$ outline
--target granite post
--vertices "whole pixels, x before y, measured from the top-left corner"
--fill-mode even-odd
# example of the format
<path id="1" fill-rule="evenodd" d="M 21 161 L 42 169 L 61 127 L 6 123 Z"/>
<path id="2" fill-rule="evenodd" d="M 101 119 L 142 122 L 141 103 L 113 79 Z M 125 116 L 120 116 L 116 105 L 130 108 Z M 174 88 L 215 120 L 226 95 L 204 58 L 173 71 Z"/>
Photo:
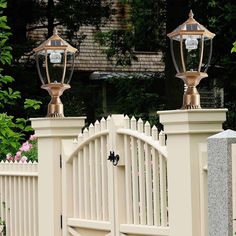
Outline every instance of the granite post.
<path id="1" fill-rule="evenodd" d="M 212 136 L 208 138 L 208 209 L 209 231 L 209 236 L 233 236 L 233 219 L 232 178 L 232 144 L 236 142 L 236 132 L 231 130 L 227 130 Z"/>

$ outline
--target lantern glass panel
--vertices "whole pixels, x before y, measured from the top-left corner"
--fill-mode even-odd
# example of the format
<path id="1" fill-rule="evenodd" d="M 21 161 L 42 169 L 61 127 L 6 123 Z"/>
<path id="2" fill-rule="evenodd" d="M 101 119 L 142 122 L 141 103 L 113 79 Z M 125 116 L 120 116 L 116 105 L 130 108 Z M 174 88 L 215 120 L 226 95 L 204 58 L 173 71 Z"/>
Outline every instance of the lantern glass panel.
<path id="1" fill-rule="evenodd" d="M 172 55 L 175 66 L 177 73 L 183 73 L 189 71 L 191 71 L 206 72 L 210 62 L 212 50 L 212 39 L 210 39 L 201 35 L 189 35 L 185 34 L 187 35 L 179 35 L 171 39 L 172 51 Z"/>
<path id="2" fill-rule="evenodd" d="M 199 63 L 201 63 L 201 56 L 204 51 L 203 48 L 204 48 L 204 44 L 200 35 L 181 35 L 181 37 L 178 37 L 178 40 L 171 40 L 173 45 L 172 48 L 172 55 L 177 72 L 178 73 L 183 73 L 187 71 L 199 71 Z"/>
<path id="3" fill-rule="evenodd" d="M 213 47 L 212 42 L 214 40 L 210 39 L 208 39 L 204 41 L 204 49 L 203 58 L 201 70 L 203 72 L 207 72 L 207 70 L 210 64 L 212 53 L 212 45 Z"/>
<path id="4" fill-rule="evenodd" d="M 184 35 L 183 38 L 183 55 L 185 66 L 185 71 L 182 72 L 189 71 L 198 71 L 199 69 L 199 64 L 201 61 L 202 47 L 204 47 L 204 45 L 202 45 L 203 41 L 202 43 L 201 36 L 199 35 Z"/>
<path id="5" fill-rule="evenodd" d="M 51 82 L 47 80 L 46 71 L 45 55 L 45 53 L 40 52 L 36 54 L 36 58 L 37 68 L 40 79 L 42 83 L 43 84 L 47 84 Z"/>
<path id="6" fill-rule="evenodd" d="M 171 52 L 172 50 L 172 57 L 177 73 L 185 71 L 183 70 L 183 66 L 181 62 L 181 55 L 180 50 L 181 52 L 181 46 L 180 48 L 181 44 L 180 41 L 173 40 L 171 39 L 172 48 Z"/>
<path id="7" fill-rule="evenodd" d="M 54 83 L 69 83 L 71 79 L 73 73 L 74 65 L 74 53 L 68 52 L 64 50 L 57 50 L 49 49 L 51 50 L 47 50 L 47 54 L 46 55 L 45 51 L 41 51 L 38 55 L 39 69 L 41 75 L 40 77 L 42 81 L 43 79 L 43 84 Z M 44 57 L 47 55 L 47 58 Z"/>
<path id="8" fill-rule="evenodd" d="M 191 37 L 187 37 L 184 41 L 184 51 L 186 67 L 186 71 L 191 71 L 206 72 L 207 68 L 210 61 L 212 47 L 211 46 L 212 40 L 205 38 L 202 41 L 202 38 L 198 36 L 194 37 L 190 36 Z"/>

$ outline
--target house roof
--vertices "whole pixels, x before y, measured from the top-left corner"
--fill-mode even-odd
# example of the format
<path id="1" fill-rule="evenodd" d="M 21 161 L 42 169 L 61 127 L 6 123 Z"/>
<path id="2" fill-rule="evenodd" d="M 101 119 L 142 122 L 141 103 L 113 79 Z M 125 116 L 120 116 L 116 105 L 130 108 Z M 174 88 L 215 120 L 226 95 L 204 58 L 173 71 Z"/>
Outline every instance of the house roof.
<path id="1" fill-rule="evenodd" d="M 94 40 L 94 36 L 98 31 L 96 27 L 90 26 L 81 26 L 78 34 L 87 36 L 85 38 L 80 45 L 80 50 L 79 54 L 76 58 L 75 65 L 75 70 L 79 71 L 90 72 L 99 71 L 103 72 L 107 71 L 132 72 L 160 72 L 164 71 L 164 63 L 162 60 L 163 57 L 161 52 L 154 52 L 150 53 L 146 52 L 134 52 L 139 61 L 133 61 L 131 66 L 121 67 L 123 66 L 114 66 L 115 62 L 108 61 L 107 57 L 102 51 L 103 48 L 97 43 Z M 118 10 L 116 12 L 105 26 L 100 27 L 101 32 L 107 32 L 112 29 L 118 29 L 124 27 L 122 23 L 119 9 L 122 5 L 115 0 L 113 7 Z M 29 36 L 34 40 L 41 42 L 45 40 L 45 29 L 37 29 L 29 33 Z M 58 27 L 59 35 L 63 36 L 63 28 L 61 31 Z"/>

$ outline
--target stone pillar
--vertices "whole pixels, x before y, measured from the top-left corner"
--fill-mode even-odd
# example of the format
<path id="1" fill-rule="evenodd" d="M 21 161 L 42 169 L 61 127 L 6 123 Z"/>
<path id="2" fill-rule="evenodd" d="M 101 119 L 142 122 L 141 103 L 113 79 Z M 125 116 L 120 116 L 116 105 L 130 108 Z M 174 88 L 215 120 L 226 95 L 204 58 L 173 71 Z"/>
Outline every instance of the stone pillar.
<path id="1" fill-rule="evenodd" d="M 61 170 L 60 166 L 61 144 L 61 139 L 72 139 L 77 137 L 85 123 L 85 117 L 67 117 L 65 118 L 37 118 L 31 119 L 33 129 L 35 130 L 35 134 L 38 138 L 38 204 L 39 220 L 38 224 L 39 232 L 39 236 L 58 236 L 62 235 L 61 222 L 62 207 L 61 198 Z"/>
<path id="2" fill-rule="evenodd" d="M 228 130 L 212 136 L 208 138 L 208 208 L 209 230 L 209 236 L 231 236 L 234 234 L 233 229 L 233 217 L 232 182 L 232 144 L 236 142 L 236 132 L 231 130 Z"/>
<path id="3" fill-rule="evenodd" d="M 222 131 L 222 124 L 226 118 L 226 109 L 195 109 L 191 110 L 178 110 L 157 112 L 160 116 L 160 121 L 164 126 L 164 133 L 167 134 L 167 145 L 168 159 L 167 163 L 168 179 L 168 204 L 169 214 L 170 236 L 203 236 L 202 232 L 201 217 L 200 191 L 199 160 L 200 152 L 199 147 L 206 143 L 209 136 Z"/>

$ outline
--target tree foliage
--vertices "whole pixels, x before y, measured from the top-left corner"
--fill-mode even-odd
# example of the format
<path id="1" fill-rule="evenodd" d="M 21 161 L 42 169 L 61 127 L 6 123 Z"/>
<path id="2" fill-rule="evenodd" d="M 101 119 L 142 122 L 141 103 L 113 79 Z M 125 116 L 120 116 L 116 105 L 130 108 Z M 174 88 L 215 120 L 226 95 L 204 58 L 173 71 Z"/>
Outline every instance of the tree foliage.
<path id="1" fill-rule="evenodd" d="M 163 73 L 129 73 L 131 74 L 123 73 L 119 73 L 117 74 L 111 74 L 107 79 L 108 83 L 112 86 L 112 97 L 116 100 L 116 104 L 112 105 L 113 112 L 117 112 L 123 114 L 133 115 L 137 117 L 140 117 L 145 120 L 149 120 L 151 122 L 157 124 L 157 120 L 156 111 L 164 109 L 164 92 L 163 94 L 164 77 Z"/>
<path id="2" fill-rule="evenodd" d="M 130 65 L 135 58 L 135 48 L 141 48 L 136 40 L 139 33 L 142 39 L 142 42 L 146 42 L 149 36 L 153 38 L 150 43 L 154 49 L 163 51 L 166 68 L 165 74 L 167 83 L 166 96 L 169 101 L 168 108 L 177 109 L 180 105 L 176 106 L 177 102 L 181 96 L 183 86 L 180 81 L 175 78 L 175 73 L 169 52 L 169 41 L 165 40 L 166 32 L 170 32 L 187 18 L 189 10 L 192 9 L 197 20 L 216 34 L 214 41 L 214 46 L 212 59 L 210 67 L 208 71 L 209 77 L 200 84 L 210 84 L 211 87 L 216 86 L 224 88 L 225 96 L 225 106 L 229 109 L 228 120 L 225 127 L 236 128 L 236 81 L 235 77 L 236 71 L 236 65 L 235 54 L 229 53 L 236 51 L 236 42 L 232 50 L 232 42 L 234 42 L 236 37 L 236 32 L 235 28 L 236 22 L 236 2 L 233 0 L 211 0 L 207 2 L 203 0 L 182 0 L 180 1 L 168 0 L 164 3 L 161 1 L 156 1 L 152 3 L 153 9 L 161 9 L 161 11 L 156 17 L 152 17 L 152 21 L 149 21 L 147 16 L 152 16 L 152 11 L 148 10 L 148 3 L 153 1 L 144 1 L 138 0 L 134 1 L 124 0 L 123 3 L 127 3 L 131 6 L 130 16 L 126 22 L 127 26 L 126 29 L 112 31 L 98 35 L 97 40 L 101 45 L 105 47 L 104 51 L 107 55 L 108 59 L 116 59 L 118 65 Z M 156 37 L 145 31 L 153 27 L 157 30 Z M 166 2 L 167 11 L 163 10 Z"/>
<path id="3" fill-rule="evenodd" d="M 119 11 L 123 19 L 122 26 L 120 29 L 115 29 L 108 32 L 100 32 L 96 34 L 95 39 L 104 49 L 103 51 L 107 56 L 108 60 L 112 60 L 116 62 L 114 64 L 124 66 L 131 65 L 133 60 L 137 60 L 135 52 L 139 51 L 146 52 L 156 52 L 164 49 L 165 45 L 165 21 L 166 17 L 165 10 L 165 0 L 120 0 L 122 8 Z"/>
<path id="4" fill-rule="evenodd" d="M 236 55 L 231 53 L 232 47 L 232 42 L 234 42 L 236 37 L 236 32 L 235 28 L 236 22 L 236 2 L 233 0 L 211 0 L 207 2 L 203 0 L 199 1 L 190 1 L 192 7 L 195 11 L 196 18 L 203 24 L 207 26 L 211 31 L 215 33 L 213 53 L 210 67 L 208 71 L 210 78 L 214 78 L 218 86 L 224 88 L 225 98 L 225 107 L 229 109 L 227 120 L 225 127 L 226 128 L 236 129 L 236 92 L 236 80 L 235 76 L 236 72 Z"/>
<path id="5" fill-rule="evenodd" d="M 77 1 L 73 0 L 61 0 L 55 6 L 54 13 L 55 11 L 55 24 L 59 24 L 64 26 L 67 31 L 67 35 L 71 38 L 73 36 L 77 36 L 77 32 L 79 31 L 80 27 L 84 25 L 89 26 L 94 26 L 99 27 L 105 23 L 112 13 L 112 5 L 111 1 L 91 0 L 81 0 Z"/>
<path id="6" fill-rule="evenodd" d="M 124 20 L 121 28 L 104 33 L 99 32 L 95 38 L 104 47 L 104 51 L 109 59 L 120 65 L 126 66 L 131 64 L 133 60 L 137 60 L 136 53 L 137 50 L 151 50 L 163 52 L 166 68 L 165 74 L 166 78 L 166 96 L 170 101 L 167 108 L 175 109 L 180 107 L 179 100 L 182 100 L 183 85 L 181 81 L 175 78 L 175 71 L 172 63 L 166 38 L 166 31 L 169 32 L 186 19 L 190 8 L 194 11 L 196 19 L 216 34 L 214 41 L 214 47 L 211 65 L 208 72 L 210 77 L 202 82 L 212 81 L 213 77 L 217 82 L 217 86 L 223 87 L 225 91 L 225 106 L 230 109 L 227 127 L 236 128 L 236 95 L 235 91 L 236 87 L 236 82 L 235 78 L 236 70 L 235 61 L 236 54 L 230 52 L 236 37 L 235 25 L 236 11 L 236 5 L 235 0 L 178 0 L 119 0 L 124 4 L 123 12 Z M 40 0 L 8 0 L 9 4 L 8 14 L 10 16 L 10 23 L 13 32 L 12 41 L 14 62 L 18 62 L 24 53 L 30 51 L 35 43 L 27 39 L 27 33 L 34 29 L 43 28 L 48 30 L 44 37 L 51 36 L 53 27 L 59 25 L 63 25 L 67 30 L 67 36 L 79 46 L 76 42 L 86 36 L 77 33 L 79 28 L 83 25 L 93 25 L 98 27 L 105 22 L 114 12 L 112 8 L 111 1 L 107 1 L 106 4 L 101 4 L 101 0 L 64 0 L 58 1 L 50 0 L 46 1 Z M 6 76 L 2 80 L 2 84 L 10 83 L 13 78 Z M 6 89 L 7 93 L 2 95 L 6 97 L 6 102 L 10 101 L 7 95 L 12 96 L 11 90 Z M 128 100 L 121 104 L 130 105 Z M 127 4 L 129 5 L 128 10 L 129 14 L 127 16 Z M 27 26 L 32 23 L 32 27 Z M 133 92 L 128 90 L 129 94 Z M 118 14 L 122 14 L 122 10 Z"/>
<path id="7" fill-rule="evenodd" d="M 103 48 L 102 51 L 106 54 L 107 58 L 110 62 L 114 61 L 116 65 L 124 66 L 131 65 L 132 61 L 137 61 L 138 59 L 134 51 L 134 43 L 133 45 L 134 35 L 132 29 L 117 29 L 107 32 L 98 32 L 95 36 L 95 41 L 99 43 Z"/>
<path id="8" fill-rule="evenodd" d="M 34 41 L 26 36 L 34 30 L 42 29 L 45 30 L 45 38 L 47 38 L 53 34 L 53 30 L 55 26 L 63 26 L 66 32 L 67 39 L 73 44 L 78 47 L 85 36 L 77 33 L 82 25 L 90 25 L 98 27 L 104 23 L 109 18 L 112 13 L 112 5 L 110 0 L 105 1 L 97 0 L 62 0 L 58 1 L 52 0 L 8 0 L 8 8 L 7 13 L 9 20 L 9 25 L 11 26 L 13 34 L 11 38 L 11 42 L 13 47 L 13 53 L 14 63 L 18 63 L 23 55 L 29 55 L 29 52 L 36 46 Z M 28 64 L 32 63 L 30 60 Z"/>
<path id="9" fill-rule="evenodd" d="M 8 4 L 6 11 L 5 11 L 8 17 L 8 24 L 10 25 L 12 34 L 9 43 L 12 47 L 12 53 L 13 57 L 12 64 L 8 67 L 6 71 L 10 71 L 14 78 L 17 78 L 14 84 L 16 89 L 22 91 L 22 99 L 19 101 L 22 105 L 25 98 L 32 97 L 42 101 L 43 105 L 40 110 L 36 111 L 38 116 L 42 116 L 47 105 L 49 97 L 40 89 L 40 82 L 35 67 L 35 61 L 32 55 L 32 50 L 39 42 L 34 40 L 36 39 L 28 36 L 35 33 L 41 32 L 40 38 L 42 37 L 46 39 L 48 37 L 53 33 L 53 28 L 57 26 L 60 34 L 60 29 L 63 28 L 63 37 L 73 45 L 79 49 L 81 41 L 87 36 L 78 32 L 81 26 L 86 25 L 91 25 L 99 28 L 100 25 L 103 25 L 112 13 L 112 1 L 90 0 L 72 0 L 68 1 L 64 0 L 59 1 L 53 0 L 7 0 Z M 33 115 L 23 111 L 19 106 L 13 109 L 10 108 L 15 115 L 27 117 L 29 115 Z M 72 95 L 71 89 L 68 95 Z M 81 112 L 76 114 L 82 115 Z M 81 109 L 77 108 L 76 111 Z"/>
<path id="10" fill-rule="evenodd" d="M 233 48 L 231 49 L 231 53 L 236 52 L 236 40 L 233 44 Z"/>
<path id="11" fill-rule="evenodd" d="M 7 6 L 6 0 L 0 0 L 0 59 L 0 120 L 0 159 L 3 159 L 9 153 L 15 153 L 20 145 L 21 140 L 23 140 L 25 133 L 32 130 L 28 123 L 26 119 L 20 118 L 14 118 L 14 116 L 8 115 L 7 110 L 8 107 L 16 104 L 17 101 L 20 97 L 20 91 L 15 91 L 9 86 L 14 80 L 11 76 L 5 75 L 3 67 L 6 65 L 11 65 L 12 57 L 11 53 L 12 49 L 8 44 L 8 39 L 11 34 L 10 32 L 10 28 L 7 24 L 7 17 L 3 15 L 3 11 Z M 28 108 L 32 107 L 28 102 Z M 32 105 L 33 101 L 32 100 L 31 105 Z"/>

